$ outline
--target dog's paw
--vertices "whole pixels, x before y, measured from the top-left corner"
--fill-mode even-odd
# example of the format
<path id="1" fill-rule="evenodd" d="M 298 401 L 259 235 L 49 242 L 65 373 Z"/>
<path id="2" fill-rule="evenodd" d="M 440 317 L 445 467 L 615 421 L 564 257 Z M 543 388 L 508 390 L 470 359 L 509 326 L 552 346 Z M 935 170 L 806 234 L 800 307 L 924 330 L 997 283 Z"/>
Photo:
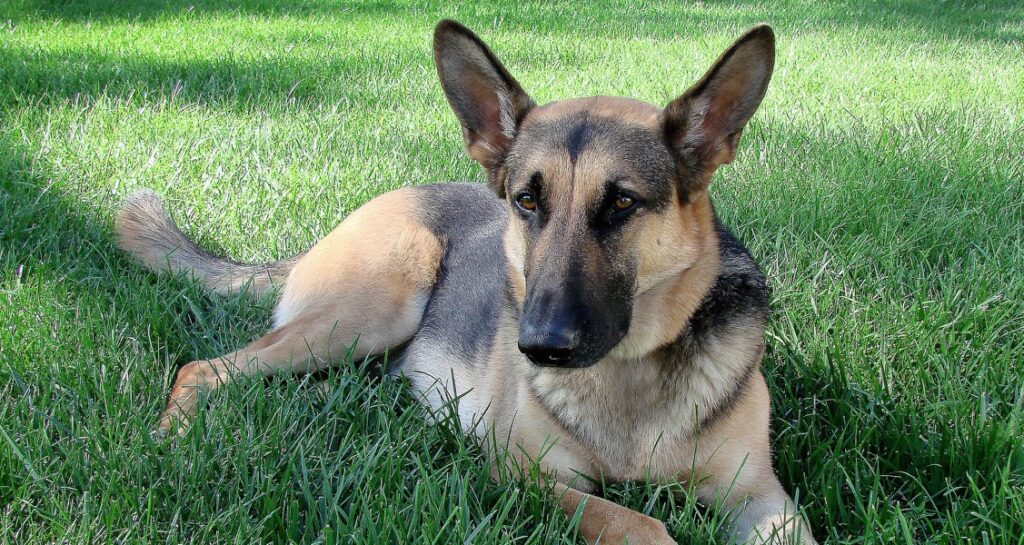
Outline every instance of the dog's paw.
<path id="1" fill-rule="evenodd" d="M 652 517 L 637 514 L 625 520 L 621 520 L 608 525 L 596 539 L 587 541 L 594 544 L 611 545 L 678 545 L 676 541 L 670 536 L 664 523 Z"/>
<path id="2" fill-rule="evenodd" d="M 649 517 L 645 517 L 646 519 L 644 526 L 643 531 L 637 533 L 637 537 L 635 540 L 631 535 L 627 535 L 627 542 L 639 545 L 643 544 L 656 545 L 678 545 L 676 541 L 670 536 L 665 525 L 662 521 Z"/>

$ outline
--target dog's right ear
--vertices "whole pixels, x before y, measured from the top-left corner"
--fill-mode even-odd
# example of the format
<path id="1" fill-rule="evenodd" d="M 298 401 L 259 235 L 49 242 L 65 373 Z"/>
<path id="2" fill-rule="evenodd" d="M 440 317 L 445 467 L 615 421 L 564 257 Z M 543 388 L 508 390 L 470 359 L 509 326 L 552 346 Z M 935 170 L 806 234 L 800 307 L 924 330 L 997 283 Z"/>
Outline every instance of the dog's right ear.
<path id="1" fill-rule="evenodd" d="M 487 170 L 491 186 L 499 195 L 504 196 L 504 188 L 498 176 L 498 168 L 502 165 L 520 123 L 535 104 L 483 42 L 467 28 L 452 20 L 443 20 L 437 25 L 434 35 L 434 49 L 436 66 L 447 100 L 461 123 L 467 153 Z"/>

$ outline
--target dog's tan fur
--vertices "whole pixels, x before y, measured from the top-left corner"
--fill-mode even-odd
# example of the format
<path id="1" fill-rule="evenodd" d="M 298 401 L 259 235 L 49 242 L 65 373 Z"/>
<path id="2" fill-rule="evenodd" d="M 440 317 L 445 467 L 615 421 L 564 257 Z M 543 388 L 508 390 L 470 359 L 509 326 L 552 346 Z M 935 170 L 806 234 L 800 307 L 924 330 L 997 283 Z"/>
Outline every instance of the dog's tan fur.
<path id="1" fill-rule="evenodd" d="M 661 482 L 694 482 L 702 501 L 723 504 L 731 510 L 731 535 L 744 542 L 814 541 L 772 470 L 769 437 L 769 394 L 758 365 L 764 353 L 764 313 L 737 311 L 693 347 L 682 341 L 723 275 L 748 275 L 756 265 L 738 253 L 725 251 L 706 188 L 715 169 L 733 158 L 740 131 L 764 94 L 773 42 L 767 27 L 755 29 L 735 44 L 700 83 L 663 110 L 631 99 L 600 97 L 535 105 L 480 40 L 454 22 L 439 24 L 435 47 L 442 84 L 461 122 L 468 153 L 488 170 L 492 189 L 510 200 L 527 184 L 520 171 L 543 173 L 551 226 L 539 232 L 529 222 L 510 217 L 500 238 L 512 301 L 500 308 L 486 351 L 480 357 L 419 334 L 453 247 L 432 213 L 457 205 L 448 194 L 406 189 L 382 195 L 353 213 L 306 254 L 271 265 L 242 265 L 215 258 L 197 248 L 173 224 L 156 196 L 145 191 L 130 198 L 118 218 L 119 244 L 153 269 L 187 272 L 217 291 L 266 290 L 283 281 L 273 331 L 234 353 L 186 364 L 177 375 L 159 429 L 181 429 L 195 413 L 197 392 L 213 389 L 236 377 L 282 371 L 309 372 L 337 362 L 348 352 L 357 358 L 408 345 L 400 370 L 425 403 L 436 409 L 454 399 L 463 428 L 509 452 L 517 468 L 537 463 L 555 481 L 561 507 L 570 515 L 582 509 L 581 533 L 588 543 L 675 544 L 661 522 L 597 497 L 581 473 L 615 481 L 649 479 Z M 535 277 L 579 265 L 584 284 L 610 266 L 609 259 L 629 264 L 633 283 L 628 332 L 594 364 L 575 369 L 531 365 L 521 353 L 520 321 Z M 539 148 L 512 149 L 518 137 L 578 118 L 668 138 L 679 154 L 680 182 L 654 207 L 619 228 L 612 243 L 594 238 L 591 214 L 611 178 L 626 186 L 644 178 L 644 162 L 623 161 L 614 139 Z M 509 444 L 496 445 L 493 438 L 507 438 Z"/>
<path id="2" fill-rule="evenodd" d="M 287 276 L 280 303 L 275 311 L 275 329 L 240 350 L 217 358 L 190 362 L 179 371 L 160 425 L 165 431 L 176 421 L 184 421 L 194 414 L 197 393 L 214 389 L 237 376 L 263 374 L 282 371 L 307 372 L 318 370 L 349 353 L 358 358 L 403 344 L 415 334 L 440 262 L 442 242 L 415 220 L 413 210 L 418 205 L 408 190 L 400 190 L 382 196 L 358 210 L 294 264 Z M 160 208 L 159 201 L 152 194 L 141 194 L 129 202 L 117 219 L 121 246 L 133 251 L 135 241 L 143 240 L 147 251 L 153 252 L 151 241 L 131 235 L 138 231 L 137 210 Z"/>

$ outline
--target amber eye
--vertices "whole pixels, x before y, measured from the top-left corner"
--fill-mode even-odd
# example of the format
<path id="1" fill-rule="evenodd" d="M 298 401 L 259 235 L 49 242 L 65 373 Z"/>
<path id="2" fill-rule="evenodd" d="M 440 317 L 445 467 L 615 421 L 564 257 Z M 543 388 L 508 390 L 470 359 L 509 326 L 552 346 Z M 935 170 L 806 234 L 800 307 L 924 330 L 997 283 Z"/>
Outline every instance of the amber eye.
<path id="1" fill-rule="evenodd" d="M 627 195 L 619 194 L 613 203 L 614 211 L 620 212 L 628 210 L 635 205 L 635 199 Z"/>
<path id="2" fill-rule="evenodd" d="M 528 211 L 534 211 L 537 205 L 535 200 L 532 194 L 528 193 L 520 193 L 516 198 L 516 204 L 522 209 Z"/>

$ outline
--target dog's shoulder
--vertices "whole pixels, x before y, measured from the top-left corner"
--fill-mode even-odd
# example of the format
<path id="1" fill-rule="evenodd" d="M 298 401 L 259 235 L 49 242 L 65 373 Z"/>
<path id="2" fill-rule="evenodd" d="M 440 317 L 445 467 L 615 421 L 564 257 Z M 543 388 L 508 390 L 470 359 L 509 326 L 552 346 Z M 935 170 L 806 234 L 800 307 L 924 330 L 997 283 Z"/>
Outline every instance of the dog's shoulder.
<path id="1" fill-rule="evenodd" d="M 480 229 L 504 224 L 508 216 L 508 212 L 504 202 L 483 184 L 473 183 L 450 182 L 421 185 L 412 187 L 420 206 L 417 213 L 424 225 L 440 237 L 458 243 L 467 236 L 477 233 Z"/>
<path id="2" fill-rule="evenodd" d="M 502 244 L 502 235 L 508 216 L 506 204 L 484 185 L 471 183 L 444 183 L 416 187 L 421 203 L 421 221 L 443 241 L 444 251 L 434 288 L 426 307 L 420 330 L 417 334 L 415 344 L 435 346 L 436 350 L 444 350 L 458 355 L 462 362 L 482 362 L 490 348 L 507 291 L 507 266 Z"/>

